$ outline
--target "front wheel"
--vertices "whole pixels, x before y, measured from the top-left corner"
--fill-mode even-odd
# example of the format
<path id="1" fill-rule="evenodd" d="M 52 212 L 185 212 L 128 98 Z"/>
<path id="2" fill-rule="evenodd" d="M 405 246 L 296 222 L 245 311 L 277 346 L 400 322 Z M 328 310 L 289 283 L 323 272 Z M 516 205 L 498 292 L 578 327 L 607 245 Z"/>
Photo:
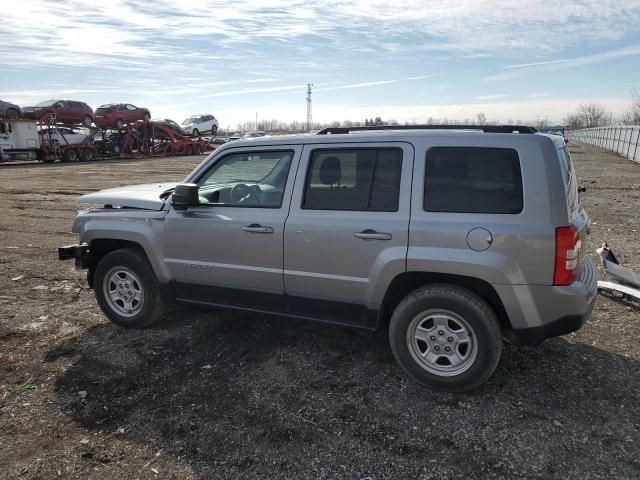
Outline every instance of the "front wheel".
<path id="1" fill-rule="evenodd" d="M 199 137 L 200 134 L 198 129 L 196 128 L 194 128 L 192 132 L 192 136 L 195 137 Z"/>
<path id="2" fill-rule="evenodd" d="M 461 392 L 473 390 L 487 381 L 494 371 L 501 356 L 502 340 L 500 327 L 495 314 L 485 301 L 470 291 L 460 287 L 442 284 L 422 287 L 414 291 L 402 300 L 393 313 L 389 328 L 390 346 L 397 361 L 406 372 L 421 383 L 437 389 L 453 392 Z"/>
<path id="3" fill-rule="evenodd" d="M 107 317 L 114 323 L 124 328 L 144 328 L 158 322 L 164 314 L 164 301 L 162 296 L 161 287 L 146 257 L 139 250 L 127 248 L 113 251 L 104 256 L 96 266 L 94 280 L 94 289 L 98 304 Z"/>

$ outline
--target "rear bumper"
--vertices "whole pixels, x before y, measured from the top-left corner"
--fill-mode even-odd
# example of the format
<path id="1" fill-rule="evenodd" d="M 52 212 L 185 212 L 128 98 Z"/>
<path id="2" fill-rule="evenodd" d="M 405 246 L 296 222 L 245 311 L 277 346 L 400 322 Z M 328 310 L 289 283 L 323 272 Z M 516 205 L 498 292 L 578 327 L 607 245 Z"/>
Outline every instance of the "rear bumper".
<path id="1" fill-rule="evenodd" d="M 60 260 L 64 260 L 75 259 L 75 265 L 77 269 L 84 269 L 88 268 L 89 250 L 88 244 L 84 243 L 82 244 L 70 245 L 66 246 L 58 247 L 58 256 Z"/>
<path id="2" fill-rule="evenodd" d="M 579 330 L 590 316 L 596 300 L 592 300 L 588 307 L 588 311 L 583 314 L 573 315 L 567 315 L 543 325 L 522 329 L 513 329 L 519 342 L 524 345 L 537 345 L 549 338 L 565 335 Z"/>
<path id="3" fill-rule="evenodd" d="M 568 286 L 520 285 L 522 286 L 496 288 L 501 297 L 515 333 L 521 343 L 527 345 L 533 345 L 538 344 L 548 338 L 564 335 L 579 330 L 591 315 L 597 296 L 597 284 L 598 278 L 597 269 L 589 258 L 585 258 L 581 266 L 578 280 Z"/>

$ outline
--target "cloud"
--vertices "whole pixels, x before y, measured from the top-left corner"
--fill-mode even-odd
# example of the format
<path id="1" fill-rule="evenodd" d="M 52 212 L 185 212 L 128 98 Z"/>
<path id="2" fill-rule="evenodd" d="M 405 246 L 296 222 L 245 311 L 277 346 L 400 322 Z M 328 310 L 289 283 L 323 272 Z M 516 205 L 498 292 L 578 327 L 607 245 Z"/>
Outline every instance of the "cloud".
<path id="1" fill-rule="evenodd" d="M 573 45 L 618 40 L 636 32 L 640 19 L 640 2 L 636 0 L 566 0 L 560 9 L 554 3 L 525 0 L 515 3 L 502 0 L 476 0 L 472 2 L 408 0 L 398 3 L 381 0 L 330 0 L 319 2 L 291 0 L 285 4 L 274 0 L 247 0 L 202 2 L 194 0 L 116 0 L 106 3 L 71 0 L 57 3 L 54 9 L 47 0 L 23 0 L 3 5 L 3 27 L 0 33 L 2 45 L 12 45 L 0 52 L 0 63 L 109 66 L 118 65 L 132 66 L 125 62 L 132 59 L 144 65 L 160 65 L 168 62 L 188 65 L 189 56 L 222 61 L 227 57 L 234 60 L 255 59 L 260 63 L 265 54 L 259 44 L 288 49 L 283 64 L 284 69 L 303 58 L 310 58 L 320 47 L 333 53 L 364 52 L 408 57 L 418 52 L 435 51 L 459 53 L 462 58 L 484 58 L 490 55 L 517 55 L 535 48 L 542 56 Z M 25 25 L 37 25 L 38 29 L 25 29 Z"/>
<path id="2" fill-rule="evenodd" d="M 559 59 L 537 62 L 509 65 L 503 67 L 506 69 L 519 69 L 535 67 L 555 66 L 568 67 L 604 62 L 612 59 L 629 56 L 635 56 L 640 55 L 640 45 L 636 45 L 606 52 L 583 56 L 579 56 L 571 58 Z"/>
<path id="3" fill-rule="evenodd" d="M 509 96 L 509 94 L 490 94 L 486 95 L 476 96 L 475 99 L 483 101 L 484 100 L 492 100 L 504 98 Z"/>
<path id="4" fill-rule="evenodd" d="M 382 80 L 378 81 L 363 82 L 352 84 L 341 85 L 324 88 L 316 89 L 317 92 L 334 90 L 351 89 L 364 88 L 369 87 L 389 84 L 396 83 L 398 80 Z"/>
<path id="5" fill-rule="evenodd" d="M 244 108 L 254 111 L 277 95 L 277 102 L 296 102 L 297 118 L 304 118 L 304 99 L 307 82 L 315 83 L 315 92 L 349 92 L 345 101 L 374 104 L 385 85 L 393 85 L 394 95 L 387 100 L 391 105 L 410 101 L 407 92 L 426 98 L 450 98 L 467 87 L 466 98 L 479 94 L 477 101 L 499 100 L 471 89 L 468 80 L 507 81 L 533 69 L 564 68 L 637 55 L 640 0 L 564 0 L 560 9 L 557 3 L 523 0 L 514 3 L 503 0 L 406 0 L 394 3 L 387 0 L 287 0 L 208 0 L 112 0 L 104 3 L 73 0 L 52 3 L 48 0 L 19 0 L 3 4 L 0 39 L 0 95 L 21 104 L 66 92 L 94 105 L 116 100 L 148 105 L 154 109 L 187 113 L 185 109 L 211 103 L 209 108 L 228 112 L 232 119 Z M 447 69 L 467 62 L 477 69 L 465 75 Z M 595 48 L 608 52 L 574 57 L 566 53 Z M 507 66 L 488 75 L 486 66 L 499 61 Z M 448 81 L 408 83 L 446 74 Z M 421 93 L 408 87 L 420 85 Z M 314 115 L 322 108 L 314 105 Z"/>
<path id="6" fill-rule="evenodd" d="M 435 74 L 430 74 L 432 75 L 425 75 L 409 77 L 406 77 L 403 79 L 408 80 L 419 80 L 424 79 L 431 78 L 435 76 Z"/>

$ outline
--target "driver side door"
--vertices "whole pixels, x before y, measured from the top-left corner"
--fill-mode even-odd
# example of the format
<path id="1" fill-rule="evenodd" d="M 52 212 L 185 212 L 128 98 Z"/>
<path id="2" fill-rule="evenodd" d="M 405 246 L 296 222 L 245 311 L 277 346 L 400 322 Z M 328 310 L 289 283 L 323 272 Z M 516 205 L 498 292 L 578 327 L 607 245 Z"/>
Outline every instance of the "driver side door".
<path id="1" fill-rule="evenodd" d="M 301 146 L 286 146 L 227 149 L 197 178 L 191 180 L 199 185 L 202 204 L 185 210 L 171 209 L 165 218 L 165 230 L 161 236 L 163 240 L 164 261 L 174 282 L 179 300 L 218 305 L 280 312 L 283 307 L 284 282 L 283 277 L 283 237 L 285 221 L 288 215 L 294 179 L 301 152 Z M 256 192 L 255 185 L 260 186 L 260 193 Z"/>

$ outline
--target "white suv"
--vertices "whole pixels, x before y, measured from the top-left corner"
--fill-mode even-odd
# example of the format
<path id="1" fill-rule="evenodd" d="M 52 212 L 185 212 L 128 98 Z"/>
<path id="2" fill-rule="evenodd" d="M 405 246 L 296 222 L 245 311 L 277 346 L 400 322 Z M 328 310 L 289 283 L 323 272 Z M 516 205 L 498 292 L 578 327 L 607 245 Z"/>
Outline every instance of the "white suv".
<path id="1" fill-rule="evenodd" d="M 212 114 L 203 114 L 201 115 L 193 115 L 184 120 L 181 125 L 184 130 L 189 134 L 196 137 L 203 133 L 210 133 L 214 136 L 217 132 L 218 128 L 218 121 Z"/>

